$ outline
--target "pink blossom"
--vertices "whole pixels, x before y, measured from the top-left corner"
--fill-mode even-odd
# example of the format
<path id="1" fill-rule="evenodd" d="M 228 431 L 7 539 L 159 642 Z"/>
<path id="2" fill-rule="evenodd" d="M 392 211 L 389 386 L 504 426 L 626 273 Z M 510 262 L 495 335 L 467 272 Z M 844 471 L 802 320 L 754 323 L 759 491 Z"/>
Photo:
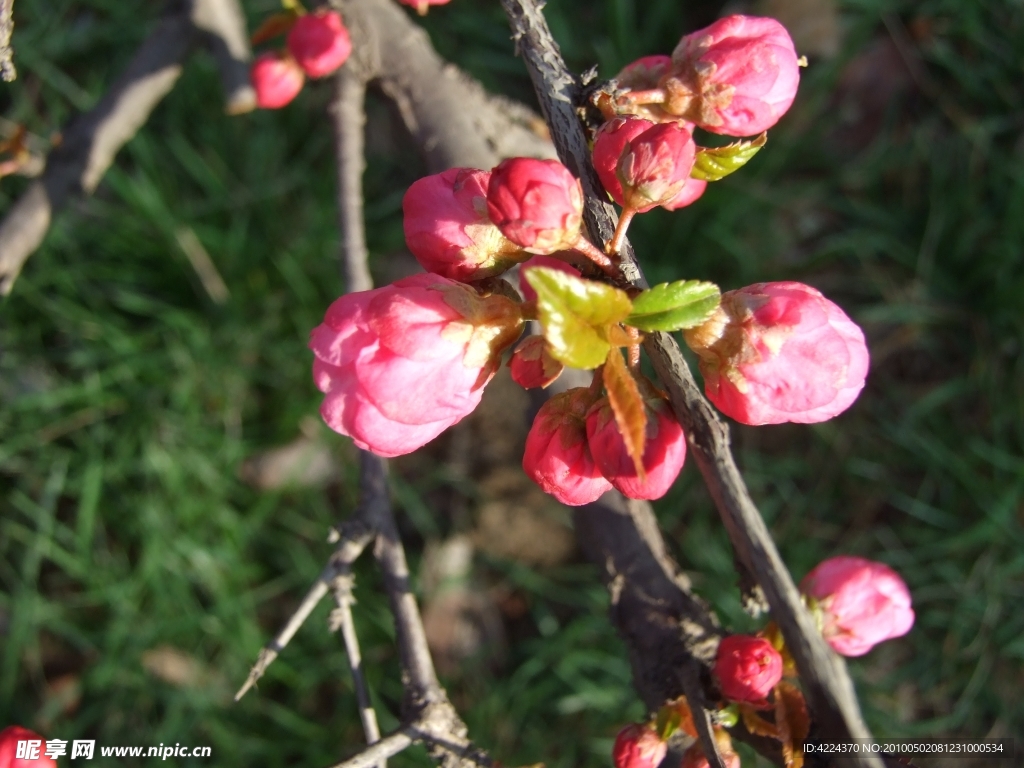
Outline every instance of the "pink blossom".
<path id="1" fill-rule="evenodd" d="M 320 9 L 299 17 L 287 35 L 287 46 L 293 57 L 306 74 L 312 78 L 323 77 L 337 70 L 347 59 L 351 52 L 351 44 L 348 30 L 343 23 L 340 15 L 334 10 Z"/>
<path id="2" fill-rule="evenodd" d="M 774 125 L 789 108 L 795 97 L 799 81 L 799 65 L 793 42 L 784 27 L 773 18 L 733 15 L 718 20 L 709 26 L 682 38 L 672 55 L 672 74 L 660 82 L 667 96 L 662 108 L 669 113 L 691 121 L 711 132 L 735 136 L 749 136 L 761 133 Z"/>
<path id="3" fill-rule="evenodd" d="M 291 56 L 280 52 L 268 52 L 257 57 L 251 67 L 250 74 L 251 82 L 256 92 L 257 104 L 262 109 L 275 109 L 283 107 L 292 101 L 302 89 L 305 77 L 304 73 Z"/>
<path id="4" fill-rule="evenodd" d="M 611 483 L 599 471 L 590 452 L 587 439 L 585 417 L 595 398 L 588 388 L 574 388 L 550 398 L 539 410 L 527 437 L 522 467 L 527 475 L 545 491 L 564 504 L 576 506 L 592 502 L 612 488 Z"/>
<path id="5" fill-rule="evenodd" d="M 317 386 L 325 395 L 320 414 L 333 430 L 352 437 L 357 446 L 383 456 L 403 455 L 417 449 L 471 412 L 479 402 L 484 387 L 500 364 L 500 353 L 514 342 L 521 333 L 522 319 L 516 303 L 500 295 L 481 296 L 468 286 L 431 274 L 418 274 L 380 289 L 345 295 L 330 305 L 323 323 L 311 332 L 310 347 L 315 353 L 313 373 Z"/>
<path id="6" fill-rule="evenodd" d="M 703 195 L 707 187 L 708 182 L 702 179 L 690 178 L 686 183 L 680 193 L 666 203 L 662 203 L 662 206 L 668 210 L 676 210 L 690 205 Z"/>
<path id="7" fill-rule="evenodd" d="M 628 498 L 654 500 L 665 495 L 677 477 L 685 461 L 686 445 L 684 434 L 667 401 L 656 395 L 645 398 L 647 421 L 646 441 L 642 461 L 646 474 L 644 480 L 639 477 L 617 425 L 608 399 L 604 397 L 592 406 L 587 416 L 587 433 L 590 450 L 599 469 L 615 488 Z"/>
<path id="8" fill-rule="evenodd" d="M 744 424 L 813 423 L 829 420 L 848 408 L 862 391 L 870 359 L 863 334 L 841 309 L 812 287 L 794 281 L 757 284 L 723 294 L 720 309 L 706 324 L 683 333 L 687 342 L 699 356 L 707 397 L 725 414 Z"/>
<path id="9" fill-rule="evenodd" d="M 558 270 L 577 277 L 581 276 L 580 271 L 563 260 L 555 257 L 538 255 L 531 258 L 520 266 L 519 273 L 519 282 L 520 290 L 527 301 L 536 301 L 537 295 L 534 289 L 529 284 L 525 277 L 527 270 L 536 267 L 545 267 Z"/>
<path id="10" fill-rule="evenodd" d="M 46 742 L 41 736 L 27 729 L 17 725 L 11 725 L 0 731 L 0 768 L 57 768 L 57 760 L 45 756 Z M 37 758 L 31 759 L 24 757 L 17 757 L 18 741 L 34 741 L 39 743 L 33 746 L 37 749 Z"/>
<path id="11" fill-rule="evenodd" d="M 649 725 L 632 724 L 619 731 L 613 746 L 613 761 L 615 768 L 657 768 L 667 754 L 667 743 L 662 739 L 654 728 Z"/>
<path id="12" fill-rule="evenodd" d="M 725 697 L 733 701 L 760 704 L 781 680 L 783 669 L 783 659 L 767 639 L 743 635 L 731 635 L 721 639 L 713 672 Z"/>
<path id="13" fill-rule="evenodd" d="M 441 173 L 419 179 L 409 187 L 402 201 L 406 244 L 424 269 L 458 281 L 476 280 L 502 273 L 518 262 L 528 257 L 527 253 L 504 237 L 488 218 L 486 198 L 490 172 L 468 168 L 452 168 Z"/>
<path id="14" fill-rule="evenodd" d="M 913 625 L 915 617 L 908 588 L 897 573 L 884 564 L 850 556 L 839 556 L 823 561 L 806 576 L 801 584 L 801 591 L 816 600 L 824 618 L 823 632 L 826 640 L 837 652 L 845 656 L 859 656 L 865 654 L 877 643 L 906 634 Z"/>
<path id="15" fill-rule="evenodd" d="M 617 204 L 642 213 L 660 205 L 672 210 L 692 203 L 704 190 L 707 183 L 688 177 L 694 163 L 696 148 L 689 130 L 681 120 L 656 123 L 646 119 L 631 116 L 614 118 L 601 126 L 595 139 L 592 160 L 601 182 Z"/>
<path id="16" fill-rule="evenodd" d="M 419 15 L 424 16 L 428 11 L 429 6 L 436 5 L 442 5 L 447 4 L 451 0 L 399 0 L 400 3 L 416 9 Z"/>
<path id="17" fill-rule="evenodd" d="M 509 362 L 512 379 L 526 389 L 537 388 L 545 388 L 555 381 L 564 369 L 564 365 L 549 354 L 547 343 L 542 335 L 532 335 L 523 340 L 516 348 Z"/>
<path id="18" fill-rule="evenodd" d="M 580 237 L 582 221 L 583 195 L 580 183 L 565 166 L 556 160 L 541 160 L 530 158 L 512 158 L 504 161 L 493 169 L 488 187 L 487 202 L 490 219 L 508 239 L 532 253 L 548 254 L 561 250 L 572 249 Z"/>
<path id="19" fill-rule="evenodd" d="M 649 128 L 628 142 L 617 164 L 616 173 L 622 186 L 623 207 L 627 209 L 643 212 L 671 201 L 679 195 L 687 183 L 695 160 L 696 147 L 689 130 L 681 122 L 664 122 Z"/>

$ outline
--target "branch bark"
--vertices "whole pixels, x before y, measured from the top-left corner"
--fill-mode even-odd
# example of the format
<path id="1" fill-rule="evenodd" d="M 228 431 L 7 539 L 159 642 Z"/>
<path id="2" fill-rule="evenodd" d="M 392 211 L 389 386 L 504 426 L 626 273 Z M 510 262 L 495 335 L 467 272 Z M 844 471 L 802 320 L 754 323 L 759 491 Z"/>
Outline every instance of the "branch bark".
<path id="1" fill-rule="evenodd" d="M 160 20 L 138 50 L 125 71 L 93 109 L 75 118 L 65 130 L 63 142 L 50 153 L 44 173 L 11 208 L 0 225 L 0 296 L 9 293 L 25 261 L 41 244 L 55 212 L 62 207 L 71 194 L 91 194 L 119 150 L 143 125 L 154 108 L 171 89 L 181 73 L 183 60 L 194 37 L 194 30 L 186 3 L 176 2 Z"/>
<path id="2" fill-rule="evenodd" d="M 644 343 L 658 374 L 668 389 L 673 408 L 687 433 L 692 452 L 740 558 L 758 580 L 798 666 L 814 722 L 815 736 L 838 741 L 871 736 L 861 717 L 853 686 L 842 661 L 828 648 L 800 600 L 799 594 L 739 473 L 729 447 L 728 428 L 702 396 L 675 340 L 669 334 L 655 333 Z M 561 159 L 581 180 L 587 202 L 584 217 L 589 235 L 595 243 L 605 243 L 613 234 L 617 217 L 613 208 L 606 201 L 591 162 L 585 135 L 576 111 L 579 85 L 566 68 L 537 0 L 500 0 L 509 17 L 518 51 L 525 60 Z M 631 247 L 625 244 L 621 252 L 625 280 L 640 288 L 647 285 Z M 876 768 L 882 763 L 874 757 L 854 759 L 854 765 Z"/>
<path id="3" fill-rule="evenodd" d="M 249 66 L 252 56 L 244 14 L 237 0 L 193 0 L 192 21 L 203 41 L 217 63 L 225 96 L 225 112 L 230 115 L 238 115 L 256 109 L 256 93 L 250 81 Z"/>

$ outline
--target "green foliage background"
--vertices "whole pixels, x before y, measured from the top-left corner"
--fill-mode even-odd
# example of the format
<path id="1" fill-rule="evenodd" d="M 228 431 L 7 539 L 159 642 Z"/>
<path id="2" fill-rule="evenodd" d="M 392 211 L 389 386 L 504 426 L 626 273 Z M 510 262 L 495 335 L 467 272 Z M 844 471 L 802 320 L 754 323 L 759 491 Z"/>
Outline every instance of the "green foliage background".
<path id="1" fill-rule="evenodd" d="M 18 722 L 62 739 L 93 738 L 103 745 L 211 744 L 214 764 L 325 766 L 355 751 L 361 739 L 343 653 L 319 610 L 254 692 L 236 706 L 228 701 L 259 649 L 312 582 L 329 550 L 324 532 L 354 502 L 350 476 L 328 490 L 254 491 L 236 478 L 243 457 L 294 438 L 300 419 L 318 408 L 305 340 L 340 286 L 327 85 L 315 84 L 286 110 L 227 118 L 211 60 L 199 55 L 141 133 L 124 149 L 95 196 L 62 212 L 0 312 L 0 725 Z M 797 578 L 826 556 L 853 552 L 893 564 L 910 583 L 918 618 L 913 633 L 850 663 L 870 725 L 883 735 L 1024 734 L 1024 368 L 1024 141 L 1024 7 L 1019 0 L 842 0 L 843 50 L 834 60 L 811 60 L 795 108 L 745 170 L 715 185 L 689 210 L 640 216 L 630 232 L 652 280 L 713 279 L 727 290 L 760 280 L 794 279 L 816 284 L 866 328 L 874 359 L 868 386 L 852 411 L 827 424 L 735 430 L 741 466 Z M 507 764 L 606 765 L 616 727 L 641 715 L 623 649 L 606 619 L 607 600 L 592 568 L 579 563 L 537 573 L 513 562 L 486 564 L 528 597 L 529 612 L 501 670 L 478 670 L 447 683 L 475 738 Z M 18 0 L 14 42 L 20 79 L 0 89 L 2 113 L 44 136 L 95 103 L 152 25 L 151 9 L 115 0 Z M 721 6 L 709 0 L 551 0 L 548 16 L 571 67 L 599 64 L 604 77 L 638 55 L 670 51 L 680 34 L 713 20 Z M 692 466 L 657 507 L 674 550 L 728 627 L 751 628 L 739 605 L 726 537 Z M 529 83 L 494 0 L 455 0 L 425 20 L 437 47 L 493 89 L 530 102 Z M 370 244 L 377 267 L 402 247 L 399 200 L 423 168 L 413 148 L 400 138 L 372 142 L 366 184 Z M 357 622 L 385 730 L 394 727 L 400 690 L 390 622 L 371 567 L 359 569 Z M 915 32 L 923 79 L 877 63 L 857 98 L 850 97 L 850 61 L 888 40 L 893 19 Z M 177 689 L 146 674 L 141 653 L 167 643 L 199 659 L 208 671 L 197 686 Z M 210 302 L 174 238 L 189 225 L 215 259 L 232 295 L 223 307 Z M 399 498 L 413 557 L 450 520 L 423 518 L 415 490 Z M 52 684 L 64 676 L 81 696 L 77 709 L 65 710 Z M 21 178 L 0 181 L 0 209 L 7 209 L 27 185 Z M 274 7 L 272 0 L 248 0 L 250 24 Z M 394 765 L 423 764 L 426 755 L 412 751 Z"/>

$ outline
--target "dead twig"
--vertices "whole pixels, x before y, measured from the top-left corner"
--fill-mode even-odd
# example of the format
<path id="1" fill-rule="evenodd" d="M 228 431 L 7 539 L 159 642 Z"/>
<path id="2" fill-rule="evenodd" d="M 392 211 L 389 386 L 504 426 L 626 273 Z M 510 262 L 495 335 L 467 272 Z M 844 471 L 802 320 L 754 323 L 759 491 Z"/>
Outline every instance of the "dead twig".
<path id="1" fill-rule="evenodd" d="M 225 95 L 225 112 L 230 115 L 238 115 L 256 109 L 256 93 L 250 82 L 249 67 L 252 56 L 244 14 L 237 0 L 193 0 L 191 19 L 206 46 L 216 61 Z"/>
<path id="2" fill-rule="evenodd" d="M 286 646 L 329 590 L 336 579 L 349 570 L 352 564 L 374 537 L 374 531 L 356 515 L 342 526 L 339 542 L 327 565 L 283 628 L 261 651 L 246 681 L 235 695 L 235 701 L 240 700 L 259 679 Z"/>
<path id="3" fill-rule="evenodd" d="M 0 78 L 7 83 L 16 79 L 17 74 L 13 61 L 13 49 L 11 43 L 14 28 L 13 15 L 13 8 L 14 0 L 0 0 Z"/>

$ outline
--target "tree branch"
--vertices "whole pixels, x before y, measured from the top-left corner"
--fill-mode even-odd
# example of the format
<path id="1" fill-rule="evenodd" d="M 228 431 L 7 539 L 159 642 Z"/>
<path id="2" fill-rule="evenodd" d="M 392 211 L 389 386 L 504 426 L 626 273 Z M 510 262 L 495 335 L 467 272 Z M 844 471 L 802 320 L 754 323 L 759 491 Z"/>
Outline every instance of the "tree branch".
<path id="1" fill-rule="evenodd" d="M 70 194 L 91 194 L 119 150 L 141 127 L 157 104 L 171 89 L 182 71 L 182 63 L 194 35 L 187 6 L 175 1 L 139 48 L 125 71 L 93 109 L 75 118 L 65 130 L 63 142 L 50 153 L 44 173 L 7 213 L 0 227 L 0 296 L 9 293 L 24 262 L 39 246 L 49 227 L 53 214 L 62 207 Z"/>
<path id="2" fill-rule="evenodd" d="M 249 67 L 252 56 L 244 14 L 237 0 L 193 0 L 191 19 L 217 64 L 225 94 L 225 112 L 230 115 L 238 115 L 256 109 L 256 93 L 250 82 Z"/>
<path id="3" fill-rule="evenodd" d="M 0 78 L 7 83 L 16 79 L 17 74 L 13 61 L 13 49 L 11 43 L 14 28 L 13 15 L 13 6 L 14 0 L 0 0 Z"/>
<path id="4" fill-rule="evenodd" d="M 240 700 L 259 679 L 290 641 L 338 577 L 348 572 L 351 566 L 374 537 L 374 531 L 362 521 L 357 513 L 342 526 L 339 543 L 324 569 L 303 600 L 282 629 L 261 651 L 246 681 L 235 695 L 235 701 Z"/>
<path id="5" fill-rule="evenodd" d="M 845 740 L 870 735 L 860 714 L 853 686 L 842 661 L 829 650 L 800 600 L 798 592 L 737 469 L 729 447 L 728 430 L 699 391 L 674 339 L 666 333 L 651 334 L 645 344 L 659 376 L 668 388 L 673 407 L 686 432 L 693 453 L 740 558 L 757 578 L 797 663 L 819 739 Z M 587 203 L 584 220 L 591 238 L 602 244 L 614 233 L 616 216 L 611 205 L 604 201 L 603 191 L 590 160 L 585 134 L 575 111 L 579 87 L 565 66 L 537 0 L 500 0 L 510 19 L 517 49 L 524 58 L 562 161 L 581 178 Z M 621 252 L 624 277 L 638 287 L 647 287 L 631 248 L 627 244 Z M 874 768 L 881 763 L 872 758 L 861 758 L 853 763 Z"/>

